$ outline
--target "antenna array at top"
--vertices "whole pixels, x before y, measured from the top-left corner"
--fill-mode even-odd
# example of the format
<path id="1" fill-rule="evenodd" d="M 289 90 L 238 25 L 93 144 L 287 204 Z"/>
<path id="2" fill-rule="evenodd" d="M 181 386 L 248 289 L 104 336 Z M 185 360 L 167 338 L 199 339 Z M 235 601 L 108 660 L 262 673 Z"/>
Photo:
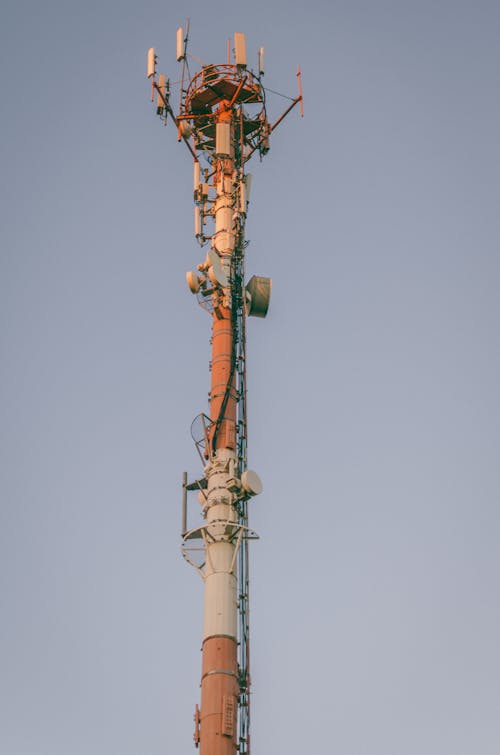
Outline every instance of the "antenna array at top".
<path id="1" fill-rule="evenodd" d="M 185 30 L 179 26 L 176 36 L 176 60 L 182 64 L 179 111 L 175 114 L 170 101 L 170 82 L 164 74 L 157 77 L 156 68 L 157 58 L 153 47 L 148 52 L 147 76 L 152 81 L 152 100 L 157 93 L 157 112 L 165 121 L 169 114 L 177 128 L 179 141 L 183 140 L 196 161 L 203 157 L 210 163 L 220 148 L 224 150 L 228 145 L 224 143 L 223 128 L 216 129 L 216 125 L 222 125 L 220 116 L 221 108 L 233 113 L 237 110 L 236 127 L 236 163 L 244 164 L 256 150 L 262 156 L 268 152 L 270 134 L 294 106 L 299 103 L 302 111 L 302 93 L 300 68 L 297 73 L 299 93 L 282 115 L 272 125 L 268 119 L 266 109 L 266 96 L 262 81 L 264 73 L 264 47 L 259 47 L 257 71 L 253 71 L 248 67 L 245 35 L 241 32 L 234 33 L 233 62 L 229 50 L 227 63 L 215 65 L 205 65 L 185 84 L 189 22 Z"/>

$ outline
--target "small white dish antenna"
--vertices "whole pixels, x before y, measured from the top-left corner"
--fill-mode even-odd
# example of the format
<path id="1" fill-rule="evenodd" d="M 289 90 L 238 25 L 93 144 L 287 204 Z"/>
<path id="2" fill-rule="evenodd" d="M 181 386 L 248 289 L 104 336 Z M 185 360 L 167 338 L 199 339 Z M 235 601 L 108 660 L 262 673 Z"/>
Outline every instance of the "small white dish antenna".
<path id="1" fill-rule="evenodd" d="M 197 294 L 200 288 L 200 279 L 196 272 L 188 271 L 186 274 L 186 279 L 188 286 L 190 290 L 193 294 Z"/>
<path id="2" fill-rule="evenodd" d="M 214 250 L 210 250 L 207 255 L 208 271 L 208 275 L 213 285 L 218 285 L 224 288 L 228 286 L 228 281 L 227 276 L 223 268 L 218 254 Z"/>
<path id="3" fill-rule="evenodd" d="M 186 139 L 187 139 L 192 135 L 193 131 L 191 124 L 189 124 L 187 120 L 181 120 L 179 127 L 180 132 L 182 136 Z"/>

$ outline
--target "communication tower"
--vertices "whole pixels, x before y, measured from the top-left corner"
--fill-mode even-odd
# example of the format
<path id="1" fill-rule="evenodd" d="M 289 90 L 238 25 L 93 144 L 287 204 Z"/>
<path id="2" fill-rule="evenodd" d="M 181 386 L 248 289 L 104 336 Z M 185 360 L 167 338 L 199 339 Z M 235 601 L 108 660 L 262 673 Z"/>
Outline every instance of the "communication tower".
<path id="1" fill-rule="evenodd" d="M 181 65 L 178 113 L 172 104 L 173 88 L 165 74 L 156 74 L 157 60 L 154 48 L 148 49 L 147 75 L 151 82 L 151 99 L 156 101 L 156 112 L 164 122 L 171 120 L 194 161 L 194 234 L 204 253 L 197 270 L 186 273 L 188 287 L 212 319 L 209 412 L 197 415 L 190 429 L 204 470 L 198 479 L 189 481 L 184 472 L 182 488 L 182 552 L 187 561 L 196 569 L 204 581 L 204 612 L 200 708 L 196 705 L 194 740 L 202 755 L 250 755 L 250 644 L 249 621 L 249 541 L 257 537 L 248 524 L 248 501 L 263 490 L 258 474 L 247 468 L 246 364 L 246 316 L 266 317 L 270 299 L 271 279 L 260 276 L 245 280 L 245 228 L 251 180 L 245 165 L 256 152 L 262 158 L 269 150 L 270 136 L 282 120 L 299 102 L 302 114 L 301 74 L 297 71 L 299 93 L 272 125 L 266 111 L 266 90 L 263 85 L 265 48 L 259 48 L 256 71 L 247 65 L 245 34 L 235 32 L 233 50 L 228 39 L 226 63 L 204 66 L 191 77 L 189 69 L 188 27 L 178 29 L 176 58 Z M 201 507 L 202 525 L 187 529 L 188 493 L 195 492 Z"/>

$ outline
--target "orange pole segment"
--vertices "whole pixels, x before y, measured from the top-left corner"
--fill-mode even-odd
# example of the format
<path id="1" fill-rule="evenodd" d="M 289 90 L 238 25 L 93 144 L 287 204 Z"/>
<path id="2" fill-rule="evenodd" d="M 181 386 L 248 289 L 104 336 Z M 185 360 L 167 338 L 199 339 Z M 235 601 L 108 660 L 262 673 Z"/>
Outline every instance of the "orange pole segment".
<path id="1" fill-rule="evenodd" d="M 219 312 L 220 316 L 214 314 L 212 332 L 212 368 L 210 402 L 210 418 L 215 424 L 218 420 L 227 390 L 228 383 L 231 375 L 232 348 L 232 335 L 231 313 L 228 308 L 221 308 Z M 219 448 L 228 448 L 234 450 L 236 442 L 236 409 L 237 405 L 235 387 L 235 376 L 233 376 L 229 395 L 226 404 L 222 420 L 219 425 L 213 451 Z"/>
<path id="2" fill-rule="evenodd" d="M 227 637 L 215 637 L 206 639 L 203 645 L 202 679 L 201 684 L 200 735 L 200 755 L 234 755 L 237 744 L 237 705 L 239 690 L 237 656 L 237 644 L 235 639 Z"/>
<path id="3" fill-rule="evenodd" d="M 218 423 L 218 429 L 214 424 L 211 436 L 212 440 L 216 430 L 215 442 L 211 452 L 224 448 L 235 451 L 236 445 L 236 425 L 237 399 L 235 387 L 236 383 L 236 375 L 231 380 L 231 374 L 233 343 L 233 332 L 230 306 L 219 306 L 213 315 L 212 336 L 212 369 L 210 399 L 210 417 L 213 423 Z M 216 184 L 220 178 L 224 182 L 225 176 L 232 176 L 234 169 L 234 158 L 220 158 L 216 167 Z M 233 111 L 230 100 L 223 100 L 219 103 L 216 120 L 217 123 L 231 123 L 233 118 Z M 219 417 L 224 404 L 223 416 Z M 229 395 L 226 397 L 230 380 Z"/>
<path id="4" fill-rule="evenodd" d="M 201 706 L 196 714 L 195 742 L 199 742 L 200 755 L 235 755 L 239 747 L 238 734 L 238 703 L 239 699 L 238 654 L 236 618 L 237 607 L 236 588 L 233 595 L 235 546 L 222 535 L 207 545 L 207 562 L 205 582 L 205 619 L 202 655 Z M 236 522 L 236 515 L 231 504 L 231 495 L 224 486 L 229 474 L 227 463 L 236 459 L 236 430 L 237 408 L 236 377 L 233 361 L 233 331 L 231 291 L 228 287 L 214 292 L 213 301 L 210 403 L 210 418 L 212 423 L 210 433 L 210 459 L 214 472 L 208 474 L 208 499 L 211 504 L 207 513 L 207 522 L 213 521 L 214 534 L 220 526 L 219 517 Z M 220 257 L 222 266 L 229 277 L 231 257 L 234 253 L 234 234 L 232 217 L 234 210 L 233 185 L 235 165 L 231 147 L 230 153 L 221 150 L 214 167 L 214 180 L 217 190 L 214 212 L 216 230 L 213 249 Z M 231 102 L 224 100 L 219 103 L 216 122 L 232 125 L 233 111 Z"/>

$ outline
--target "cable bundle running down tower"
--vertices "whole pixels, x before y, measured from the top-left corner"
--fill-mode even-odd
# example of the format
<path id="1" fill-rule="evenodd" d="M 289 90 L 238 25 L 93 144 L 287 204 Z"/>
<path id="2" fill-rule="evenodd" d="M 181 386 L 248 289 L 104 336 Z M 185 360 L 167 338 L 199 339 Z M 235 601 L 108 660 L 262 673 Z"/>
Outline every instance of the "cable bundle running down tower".
<path id="1" fill-rule="evenodd" d="M 258 475 L 247 468 L 246 364 L 246 315 L 265 317 L 269 306 L 271 279 L 257 276 L 245 282 L 245 226 L 250 190 L 250 178 L 245 165 L 256 151 L 261 157 L 269 151 L 270 134 L 298 102 L 302 109 L 301 70 L 297 71 L 299 93 L 273 125 L 268 120 L 263 83 L 265 51 L 260 47 L 256 73 L 247 66 L 245 35 L 235 32 L 233 56 L 228 42 L 227 63 L 205 66 L 190 78 L 187 51 L 188 31 L 177 30 L 177 60 L 182 64 L 179 113 L 174 113 L 170 83 L 164 74 L 157 75 L 155 49 L 148 50 L 147 75 L 151 81 L 157 114 L 165 121 L 172 119 L 180 141 L 184 141 L 194 161 L 195 237 L 206 252 L 202 262 L 186 276 L 188 285 L 202 307 L 210 313 L 212 324 L 212 345 L 210 403 L 209 413 L 197 415 L 190 430 L 203 465 L 203 476 L 191 482 L 183 475 L 182 551 L 186 560 L 196 568 L 204 582 L 204 614 L 200 708 L 196 706 L 194 740 L 202 755 L 250 755 L 249 583 L 248 541 L 258 536 L 248 527 L 247 501 L 263 489 Z M 187 530 L 187 492 L 196 491 L 203 519 L 202 526 Z"/>

